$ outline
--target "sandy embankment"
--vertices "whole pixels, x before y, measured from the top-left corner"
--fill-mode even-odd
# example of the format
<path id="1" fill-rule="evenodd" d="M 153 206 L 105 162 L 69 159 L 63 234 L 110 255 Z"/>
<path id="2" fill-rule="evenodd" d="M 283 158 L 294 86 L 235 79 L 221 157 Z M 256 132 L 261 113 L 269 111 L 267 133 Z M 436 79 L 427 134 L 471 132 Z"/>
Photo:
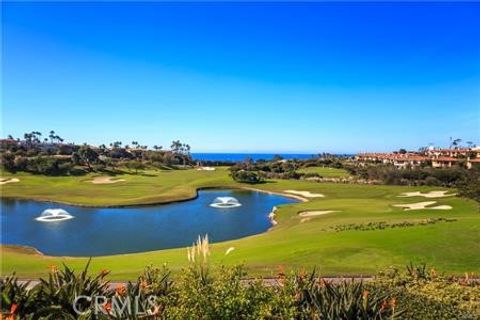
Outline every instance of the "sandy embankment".
<path id="1" fill-rule="evenodd" d="M 441 210 L 450 210 L 453 208 L 449 205 L 442 205 L 431 207 L 431 205 L 433 205 L 438 202 L 434 201 L 427 201 L 425 202 L 421 202 L 409 204 L 396 204 L 392 206 L 397 207 L 404 208 L 405 211 L 416 210 L 428 209 Z"/>
<path id="2" fill-rule="evenodd" d="M 321 210 L 318 210 L 314 211 L 304 211 L 299 213 L 299 216 L 304 218 L 299 222 L 303 223 L 308 221 L 312 219 L 312 217 L 315 217 L 324 215 L 332 213 L 339 212 L 338 210 L 327 210 L 319 211 Z"/>
<path id="3" fill-rule="evenodd" d="M 298 195 L 307 198 L 317 198 L 322 197 L 320 198 L 326 197 L 322 194 L 318 193 L 313 193 L 309 191 L 290 190 L 284 190 L 285 193 L 288 193 Z"/>
<path id="4" fill-rule="evenodd" d="M 16 178 L 0 178 L 0 185 L 4 185 L 10 183 L 16 183 L 20 182 L 20 179 Z"/>
<path id="5" fill-rule="evenodd" d="M 399 197 L 414 197 L 419 196 L 427 198 L 438 198 L 454 196 L 457 195 L 454 193 L 450 194 L 446 194 L 449 192 L 447 191 L 432 191 L 425 193 L 419 192 L 421 191 L 417 191 L 415 192 L 405 192 L 398 196 Z"/>
<path id="6" fill-rule="evenodd" d="M 111 177 L 107 177 L 103 176 L 104 177 L 96 177 L 92 180 L 88 181 L 91 182 L 93 184 L 111 184 L 125 181 L 125 179 L 115 179 Z"/>

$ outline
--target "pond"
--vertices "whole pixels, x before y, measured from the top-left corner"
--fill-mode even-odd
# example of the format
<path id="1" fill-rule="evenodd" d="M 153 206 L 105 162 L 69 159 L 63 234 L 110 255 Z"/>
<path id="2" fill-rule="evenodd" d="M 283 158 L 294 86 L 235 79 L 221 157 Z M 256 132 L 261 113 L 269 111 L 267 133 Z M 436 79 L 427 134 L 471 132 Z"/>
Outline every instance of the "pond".
<path id="1" fill-rule="evenodd" d="M 278 195 L 242 190 L 199 190 L 197 198 L 187 201 L 161 205 L 115 208 L 105 208 L 83 207 L 53 203 L 25 200 L 2 199 L 0 221 L 2 230 L 1 243 L 31 246 L 48 255 L 61 256 L 95 256 L 139 252 L 188 246 L 200 235 L 208 234 L 210 242 L 216 242 L 235 239 L 264 232 L 272 226 L 268 215 L 274 206 L 298 202 L 296 200 Z M 75 218 L 65 220 L 44 222 L 36 219 L 47 209 L 63 209 Z M 235 197 L 241 205 L 230 208 L 218 208 L 210 206 L 217 197 Z"/>

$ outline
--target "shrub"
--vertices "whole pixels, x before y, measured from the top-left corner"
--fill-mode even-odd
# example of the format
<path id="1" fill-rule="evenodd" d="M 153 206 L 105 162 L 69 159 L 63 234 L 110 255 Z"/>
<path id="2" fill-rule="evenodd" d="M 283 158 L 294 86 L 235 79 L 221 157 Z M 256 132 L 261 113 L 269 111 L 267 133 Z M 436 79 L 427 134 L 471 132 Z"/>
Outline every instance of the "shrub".
<path id="1" fill-rule="evenodd" d="M 373 283 L 378 288 L 393 290 L 399 304 L 406 306 L 404 314 L 399 319 L 408 319 L 421 320 L 425 319 L 440 320 L 463 319 L 480 319 L 480 284 L 469 281 L 468 277 L 461 279 L 457 279 L 453 277 L 447 277 L 437 274 L 436 270 L 427 268 L 426 264 L 416 265 L 410 264 L 403 272 L 395 268 L 390 268 L 385 271 L 380 273 Z"/>
<path id="2" fill-rule="evenodd" d="M 233 171 L 232 170 L 231 175 L 234 180 L 238 182 L 252 184 L 257 184 L 263 182 L 264 180 L 263 176 L 259 173 L 260 172 L 255 171 L 237 170 L 239 171 Z"/>
<path id="3" fill-rule="evenodd" d="M 207 237 L 198 241 L 188 252 L 190 264 L 174 280 L 166 267 L 161 268 L 147 267 L 137 280 L 111 289 L 105 278 L 107 271 L 91 277 L 87 273 L 88 265 L 78 274 L 66 266 L 61 270 L 53 268 L 47 279 L 41 279 L 40 283 L 28 290 L 29 283 L 19 284 L 15 275 L 0 280 L 2 319 L 46 319 L 243 319 L 316 319 L 320 320 L 395 319 L 480 319 L 480 284 L 468 281 L 467 277 L 460 279 L 438 275 L 436 271 L 423 265 L 410 265 L 403 271 L 393 268 L 383 271 L 372 281 L 365 282 L 350 280 L 326 281 L 313 272 L 309 274 L 302 272 L 287 275 L 281 270 L 273 283 L 273 279 L 266 283 L 259 280 L 245 280 L 246 273 L 242 266 L 228 267 L 214 267 L 208 262 L 210 251 Z M 110 301 L 101 307 L 104 313 L 95 314 L 92 303 L 82 299 L 81 309 L 87 312 L 83 315 L 77 315 L 72 308 L 72 303 L 77 295 L 94 296 L 103 296 Z M 144 312 L 143 316 L 135 315 L 137 300 L 140 307 L 138 311 Z M 148 303 L 153 295 L 155 300 L 154 306 Z M 114 306 L 118 305 L 125 308 L 121 311 Z"/>
<path id="4" fill-rule="evenodd" d="M 296 298 L 297 318 L 301 319 L 394 319 L 402 313 L 397 307 L 395 298 L 387 291 L 378 291 L 375 287 L 367 288 L 362 281 L 350 281 L 344 280 L 337 283 L 329 282 L 317 277 L 314 271 L 309 277 L 300 274 L 293 277 L 293 293 Z"/>
<path id="5" fill-rule="evenodd" d="M 69 319 L 69 318 L 78 316 L 73 308 L 73 303 L 76 297 L 81 295 L 89 297 L 93 300 L 95 296 L 108 296 L 109 292 L 108 287 L 109 283 L 104 279 L 108 272 L 104 271 L 93 277 L 87 274 L 90 260 L 82 271 L 78 274 L 64 264 L 63 270 L 59 270 L 54 266 L 51 267 L 51 271 L 47 279 L 40 279 L 40 284 L 35 288 L 38 293 L 37 295 L 38 307 L 35 312 L 35 316 L 55 315 L 57 317 Z M 94 307 L 92 302 L 82 298 L 78 303 L 79 310 L 85 311 L 86 315 L 92 315 L 94 312 Z"/>

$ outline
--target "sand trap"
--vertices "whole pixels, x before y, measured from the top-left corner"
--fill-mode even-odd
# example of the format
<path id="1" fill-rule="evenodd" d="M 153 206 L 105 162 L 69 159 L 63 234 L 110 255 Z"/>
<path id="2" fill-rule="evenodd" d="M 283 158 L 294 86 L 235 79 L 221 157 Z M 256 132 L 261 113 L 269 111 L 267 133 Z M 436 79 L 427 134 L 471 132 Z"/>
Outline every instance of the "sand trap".
<path id="1" fill-rule="evenodd" d="M 452 206 L 448 205 L 438 205 L 440 206 L 430 207 L 432 208 L 428 208 L 426 209 L 442 210 L 451 210 L 452 208 Z"/>
<path id="2" fill-rule="evenodd" d="M 300 222 L 301 223 L 307 222 L 311 220 L 311 218 L 302 218 Z"/>
<path id="3" fill-rule="evenodd" d="M 96 184 L 111 184 L 125 181 L 125 179 L 115 179 L 111 177 L 95 177 L 94 179 L 90 181 L 91 183 Z"/>
<path id="4" fill-rule="evenodd" d="M 20 181 L 18 178 L 0 178 L 0 185 L 4 185 L 10 183 L 16 183 Z"/>
<path id="5" fill-rule="evenodd" d="M 304 217 L 311 217 L 324 215 L 336 212 L 339 212 L 335 210 L 325 210 L 323 211 L 306 211 L 299 213 L 299 216 Z"/>
<path id="6" fill-rule="evenodd" d="M 452 209 L 452 207 L 448 205 L 443 205 L 432 207 L 427 207 L 436 203 L 436 201 L 425 201 L 427 202 L 423 202 L 408 204 L 397 204 L 392 206 L 397 207 L 404 208 L 405 211 L 416 210 L 428 209 L 441 210 L 448 210 Z"/>
<path id="7" fill-rule="evenodd" d="M 213 171 L 217 170 L 213 167 L 200 167 L 198 168 L 197 169 L 197 170 L 202 171 Z"/>
<path id="8" fill-rule="evenodd" d="M 431 191 L 427 193 L 423 193 L 418 191 L 414 192 L 407 192 L 403 193 L 397 197 L 414 197 L 419 196 L 427 198 L 437 198 L 448 197 L 456 195 L 455 193 L 450 194 L 446 194 L 449 192 L 447 191 Z"/>
<path id="9" fill-rule="evenodd" d="M 288 193 L 303 196 L 301 197 L 311 198 L 326 197 L 322 194 L 316 193 L 312 193 L 309 191 L 288 190 L 284 190 L 284 192 Z"/>

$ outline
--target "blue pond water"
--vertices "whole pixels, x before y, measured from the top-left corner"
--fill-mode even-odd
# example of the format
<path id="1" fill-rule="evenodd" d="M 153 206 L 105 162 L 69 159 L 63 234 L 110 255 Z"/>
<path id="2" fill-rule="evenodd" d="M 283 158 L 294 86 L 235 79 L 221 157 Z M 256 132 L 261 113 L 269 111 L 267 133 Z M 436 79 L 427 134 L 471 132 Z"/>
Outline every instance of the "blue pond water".
<path id="1" fill-rule="evenodd" d="M 297 202 L 285 197 L 257 192 L 240 190 L 201 190 L 197 199 L 193 200 L 163 205 L 120 208 L 97 208 L 81 207 L 45 202 L 2 199 L 1 204 L 0 224 L 2 229 L 1 243 L 32 246 L 45 254 L 59 256 L 94 256 L 136 252 L 179 247 L 190 245 L 200 235 L 208 234 L 211 241 L 216 242 L 239 238 L 264 232 L 272 226 L 268 216 L 273 206 Z M 42 222 L 35 220 L 44 210 L 50 208 L 61 208 L 73 215 L 74 219 L 57 222 Z M 209 207 L 215 197 L 233 196 L 243 205 L 237 208 L 221 209 Z"/>

